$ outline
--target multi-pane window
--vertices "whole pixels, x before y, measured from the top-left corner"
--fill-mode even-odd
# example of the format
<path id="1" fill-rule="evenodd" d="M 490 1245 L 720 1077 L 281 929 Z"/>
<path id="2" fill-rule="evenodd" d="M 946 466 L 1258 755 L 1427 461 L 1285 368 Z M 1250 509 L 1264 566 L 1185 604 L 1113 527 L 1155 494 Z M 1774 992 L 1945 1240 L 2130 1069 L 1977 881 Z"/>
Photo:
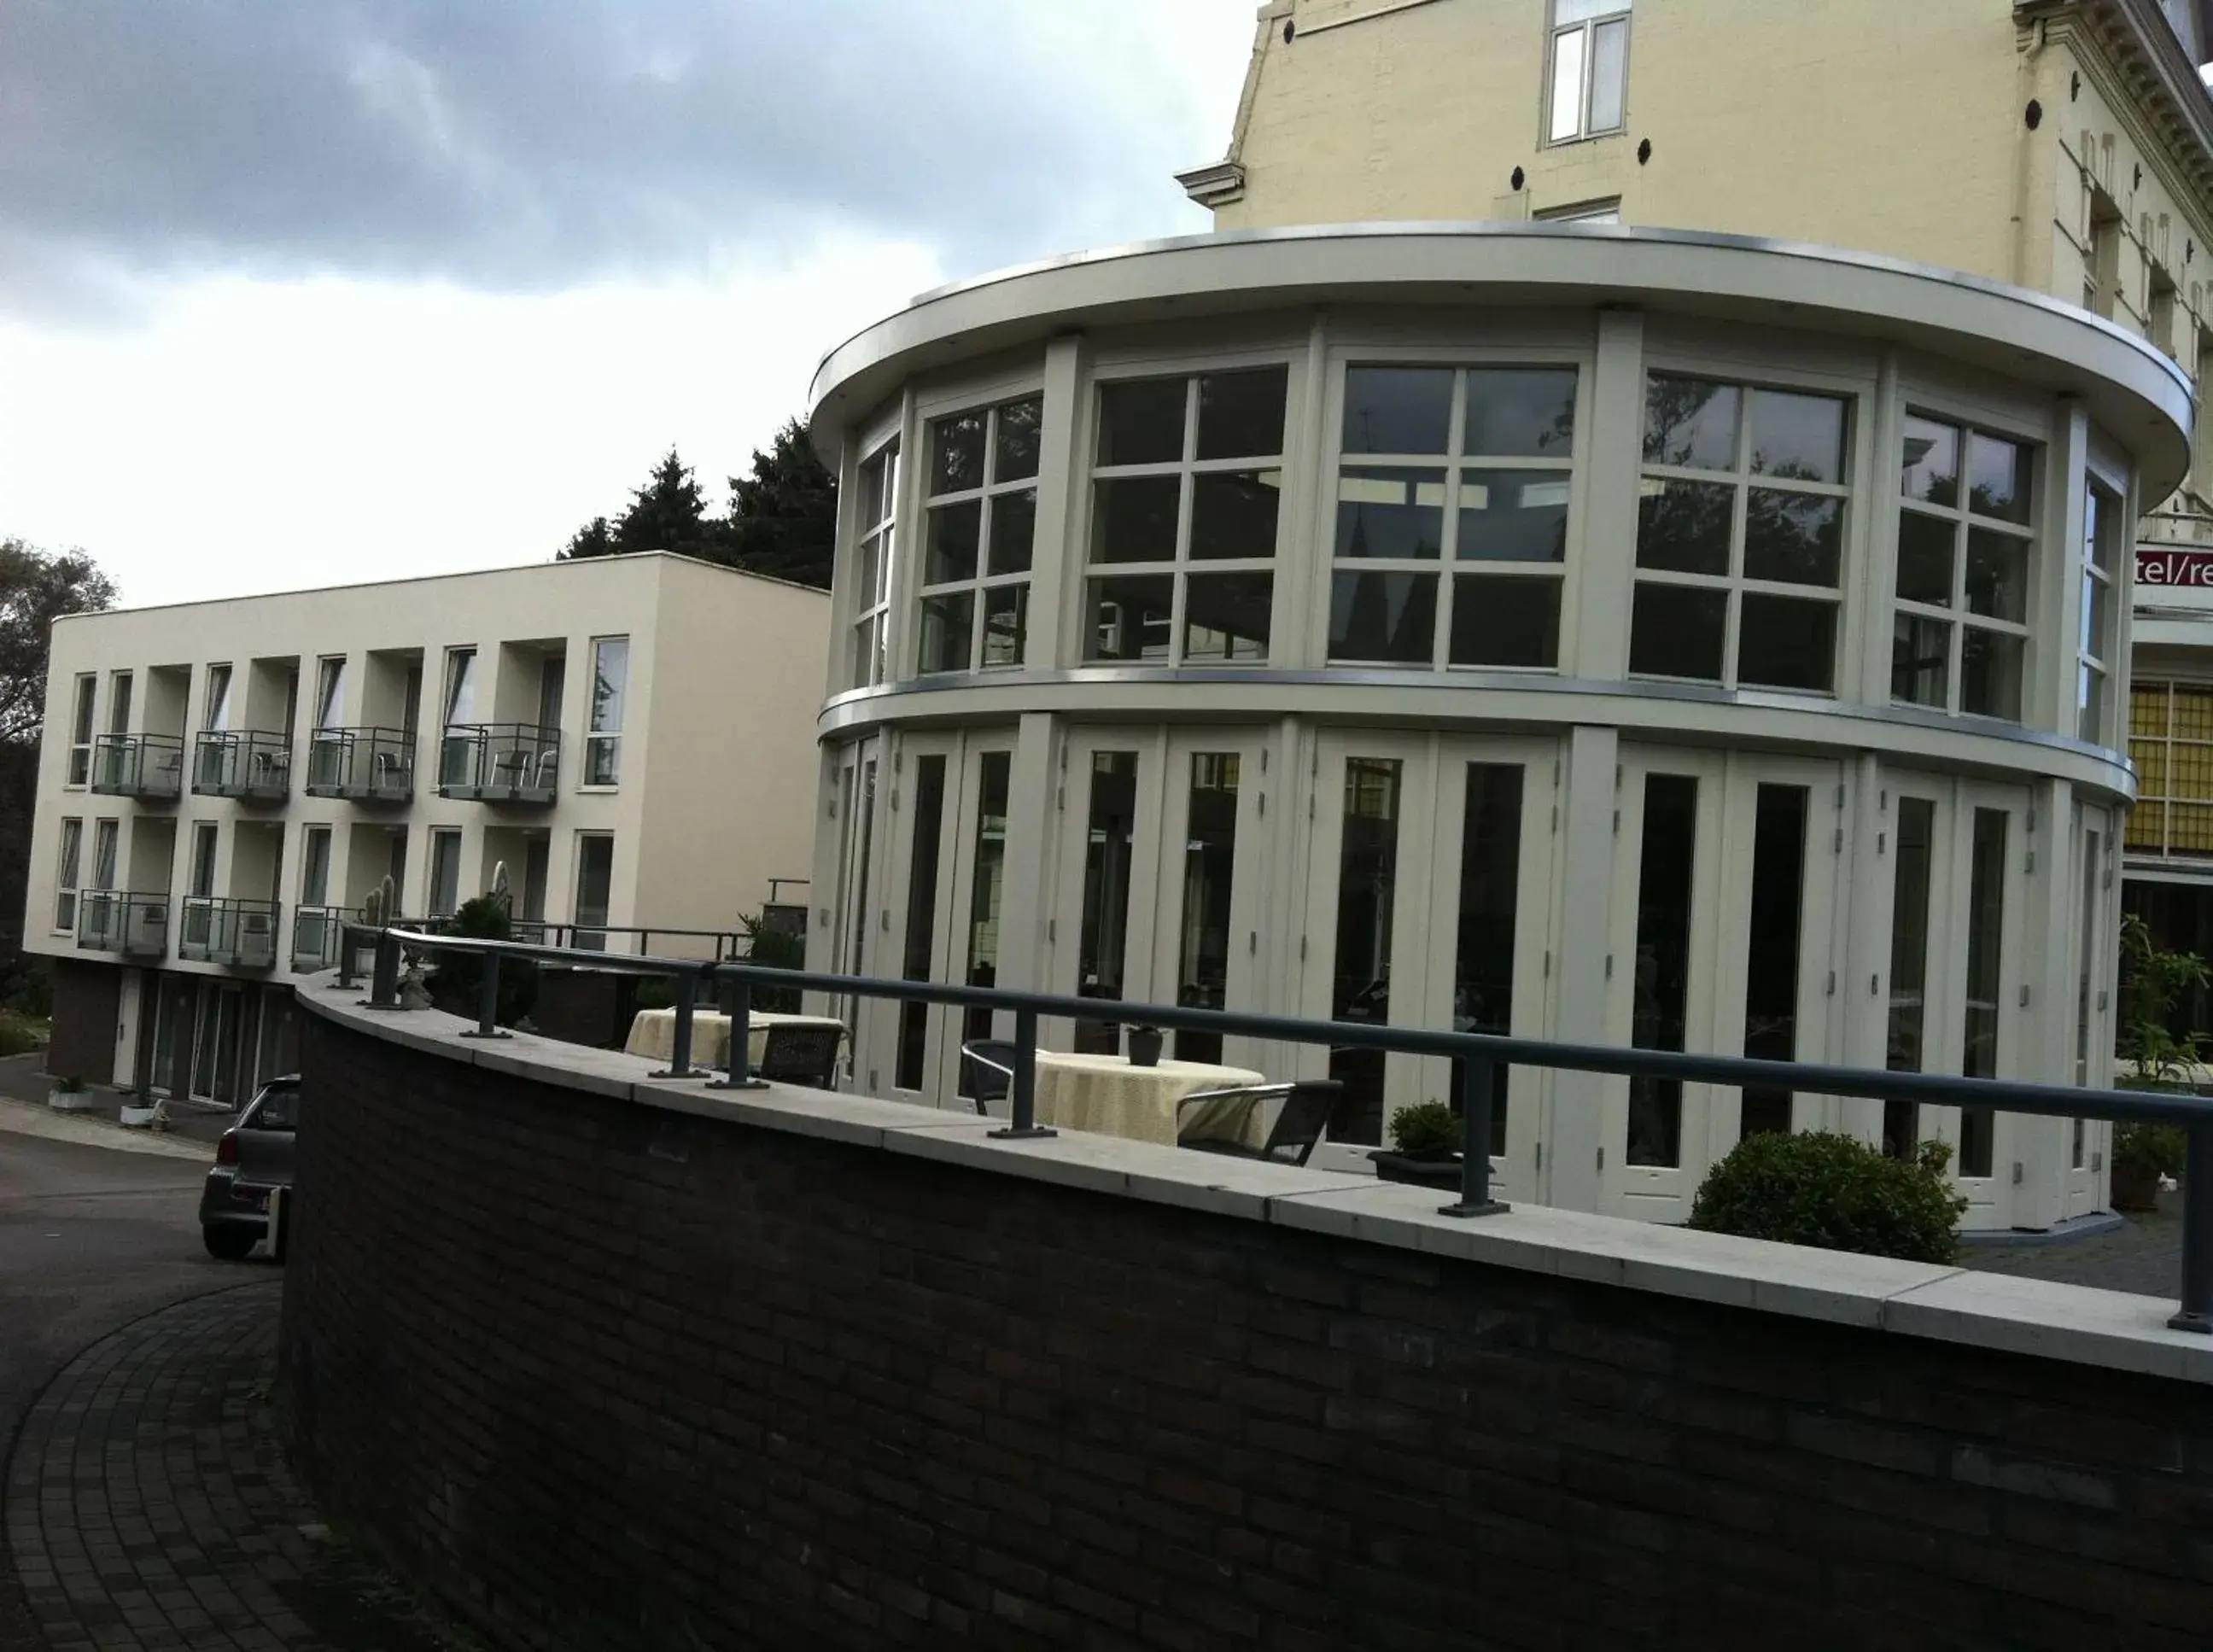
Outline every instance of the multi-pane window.
<path id="1" fill-rule="evenodd" d="M 2138 776 L 2139 800 L 2127 818 L 2125 847 L 2131 852 L 2194 856 L 2213 855 L 2213 686 L 2141 680 L 2131 683 L 2129 753 Z"/>
<path id="2" fill-rule="evenodd" d="M 1035 533 L 1042 399 L 1033 397 L 934 420 L 930 427 L 926 514 L 918 669 L 924 674 L 1019 665 L 1024 661 L 1030 576 Z"/>
<path id="3" fill-rule="evenodd" d="M 2021 718 L 2031 562 L 2033 449 L 2025 442 L 1910 413 L 1905 422 L 1897 562 L 1892 695 L 1894 701 L 2015 721 Z"/>
<path id="4" fill-rule="evenodd" d="M 1267 658 L 1280 503 L 1288 369 L 1277 367 L 1106 383 L 1100 387 L 1085 608 L 1085 660 L 1094 662 L 1217 662 L 1263 661 Z"/>
<path id="5" fill-rule="evenodd" d="M 96 676 L 87 673 L 76 678 L 67 783 L 75 787 L 88 783 L 93 747 Z"/>
<path id="6" fill-rule="evenodd" d="M 2078 737 L 2088 741 L 2104 743 L 2107 687 L 2113 651 L 2115 616 L 2113 579 L 2118 560 L 2116 546 L 2123 526 L 2119 500 L 2094 481 L 2086 485 L 2078 667 Z"/>
<path id="7" fill-rule="evenodd" d="M 1631 0 L 1552 0 L 1550 78 L 1546 131 L 1549 142 L 1558 143 L 1620 131 L 1625 125 L 1626 76 Z"/>
<path id="8" fill-rule="evenodd" d="M 1422 666 L 1557 667 L 1562 572 L 1567 544 L 1576 381 L 1574 368 L 1355 366 L 1347 369 L 1337 495 L 1329 643 L 1331 661 Z"/>
<path id="9" fill-rule="evenodd" d="M 585 756 L 584 783 L 592 786 L 613 786 L 619 783 L 621 737 L 625 710 L 629 638 L 619 637 L 595 638 L 592 644 L 593 674 Z"/>
<path id="10" fill-rule="evenodd" d="M 73 931 L 76 924 L 76 894 L 80 876 L 82 820 L 78 818 L 64 818 L 60 822 L 60 843 L 57 879 L 57 893 L 53 929 L 61 931 Z"/>
<path id="11" fill-rule="evenodd" d="M 897 488 L 898 455 L 896 444 L 885 446 L 860 466 L 855 516 L 851 686 L 864 687 L 885 681 L 887 670 L 887 607 L 894 550 L 894 513 Z"/>
<path id="12" fill-rule="evenodd" d="M 1631 674 L 1747 686 L 1827 692 L 1834 688 L 1846 505 L 1849 408 L 1845 399 L 1655 373 L 1648 377 L 1630 655 Z"/>

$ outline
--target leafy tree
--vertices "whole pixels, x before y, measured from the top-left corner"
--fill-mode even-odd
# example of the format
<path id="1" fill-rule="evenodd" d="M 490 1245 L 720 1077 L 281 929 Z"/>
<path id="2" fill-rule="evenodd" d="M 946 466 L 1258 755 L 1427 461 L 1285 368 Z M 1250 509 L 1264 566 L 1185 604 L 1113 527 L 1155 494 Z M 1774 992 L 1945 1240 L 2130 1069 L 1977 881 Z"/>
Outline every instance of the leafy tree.
<path id="1" fill-rule="evenodd" d="M 836 478 L 818 459 L 804 429 L 795 418 L 777 430 L 769 451 L 753 451 L 751 476 L 730 478 L 731 501 L 728 522 L 733 565 L 826 589 L 832 583 L 836 516 Z"/>
<path id="2" fill-rule="evenodd" d="M 2184 1000 L 2213 979 L 2204 961 L 2196 954 L 2164 951 L 2156 945 L 2142 915 L 2126 912 L 2121 923 L 2119 972 L 2123 1013 L 2119 1053 L 2134 1064 L 2138 1082 L 2173 1079 L 2195 1058 L 2195 1039 L 2177 1035 L 2173 1028 L 2182 1019 Z"/>

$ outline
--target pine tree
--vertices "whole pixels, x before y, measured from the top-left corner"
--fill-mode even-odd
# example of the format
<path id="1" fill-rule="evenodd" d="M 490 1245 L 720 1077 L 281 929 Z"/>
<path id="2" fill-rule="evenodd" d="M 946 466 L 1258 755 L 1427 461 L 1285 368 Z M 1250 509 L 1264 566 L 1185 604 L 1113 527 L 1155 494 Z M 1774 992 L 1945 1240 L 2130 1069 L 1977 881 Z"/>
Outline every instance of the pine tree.
<path id="1" fill-rule="evenodd" d="M 832 582 L 836 517 L 836 478 L 820 461 L 802 426 L 794 418 L 777 431 L 769 451 L 754 450 L 751 476 L 730 478 L 731 500 L 727 527 L 731 549 L 728 559 L 740 568 L 826 589 Z"/>
<path id="2" fill-rule="evenodd" d="M 576 533 L 568 544 L 558 555 L 557 559 L 573 559 L 614 554 L 615 547 L 607 517 L 598 516 Z"/>

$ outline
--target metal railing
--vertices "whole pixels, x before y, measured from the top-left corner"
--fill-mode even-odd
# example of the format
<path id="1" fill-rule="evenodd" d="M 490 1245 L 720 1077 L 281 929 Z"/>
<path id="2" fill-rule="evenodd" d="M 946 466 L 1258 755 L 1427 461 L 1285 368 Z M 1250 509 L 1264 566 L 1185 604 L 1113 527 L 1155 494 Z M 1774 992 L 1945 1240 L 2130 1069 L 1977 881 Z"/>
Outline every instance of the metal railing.
<path id="1" fill-rule="evenodd" d="M 558 790 L 560 760 L 560 736 L 558 728 L 524 723 L 448 724 L 441 738 L 437 779 L 439 794 L 448 798 L 538 805 L 552 804 Z"/>
<path id="2" fill-rule="evenodd" d="M 155 802 L 174 801 L 180 796 L 183 782 L 184 745 L 183 737 L 155 734 L 111 734 L 96 736 L 89 787 L 94 793 Z"/>
<path id="3" fill-rule="evenodd" d="M 290 966 L 295 973 L 309 973 L 338 966 L 341 934 L 348 922 L 358 922 L 359 913 L 345 908 L 324 904 L 296 907 Z"/>
<path id="4" fill-rule="evenodd" d="M 178 942 L 180 960 L 214 963 L 245 969 L 270 969 L 276 964 L 282 906 L 275 901 L 193 896 L 184 899 Z"/>
<path id="5" fill-rule="evenodd" d="M 290 789 L 291 752 L 289 737 L 283 734 L 253 731 L 201 730 L 196 738 L 191 789 L 199 795 L 259 801 L 283 801 Z"/>
<path id="6" fill-rule="evenodd" d="M 1491 1193 L 1491 1112 L 1509 1068 L 1517 1066 L 2056 1117 L 2180 1125 L 2188 1137 L 2180 1303 L 2171 1328 L 2213 1335 L 2213 1098 L 1881 1070 L 1826 1064 L 1564 1043 L 1551 1040 L 1150 1004 L 660 957 L 637 957 L 350 925 L 348 933 L 375 947 L 369 1008 L 395 1009 L 404 950 L 468 952 L 482 956 L 478 1025 L 469 1037 L 506 1038 L 496 1023 L 501 959 L 577 963 L 668 978 L 674 983 L 672 1060 L 656 1077 L 708 1079 L 712 1088 L 757 1088 L 748 1052 L 751 997 L 756 986 L 1011 1013 L 1015 1049 L 1007 1125 L 994 1137 L 1024 1139 L 1057 1134 L 1035 1124 L 1035 1064 L 1040 1017 L 1099 1021 L 1337 1048 L 1363 1048 L 1452 1061 L 1462 1130 L 1460 1196 L 1441 1213 L 1471 1219 L 1506 1210 Z M 692 1067 L 695 1000 L 719 990 L 729 1019 L 728 1069 L 721 1076 Z"/>
<path id="7" fill-rule="evenodd" d="M 165 893 L 86 889 L 79 893 L 75 942 L 79 949 L 114 953 L 137 958 L 158 958 L 166 954 L 168 934 L 168 899 Z"/>
<path id="8" fill-rule="evenodd" d="M 377 726 L 320 728 L 310 738 L 305 791 L 310 796 L 362 802 L 407 803 L 413 796 L 416 735 L 411 729 Z"/>

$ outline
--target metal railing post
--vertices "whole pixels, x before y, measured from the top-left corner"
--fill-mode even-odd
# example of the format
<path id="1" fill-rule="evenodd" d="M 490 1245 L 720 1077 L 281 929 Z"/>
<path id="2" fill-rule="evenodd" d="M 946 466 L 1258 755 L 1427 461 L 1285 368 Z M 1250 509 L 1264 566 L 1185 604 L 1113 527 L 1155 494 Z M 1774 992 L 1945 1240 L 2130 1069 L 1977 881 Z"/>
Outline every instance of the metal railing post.
<path id="1" fill-rule="evenodd" d="M 501 957 L 497 951 L 479 954 L 481 964 L 479 999 L 479 1022 L 477 1027 L 465 1032 L 462 1036 L 486 1039 L 507 1039 L 511 1035 L 497 1024 Z"/>
<path id="2" fill-rule="evenodd" d="M 397 936 L 381 930 L 376 939 L 369 1007 L 382 1009 L 393 1009 L 399 1008 L 398 986 L 401 964 L 401 947 Z"/>
<path id="3" fill-rule="evenodd" d="M 733 978 L 729 999 L 729 1043 L 724 1077 L 710 1084 L 709 1088 L 719 1089 L 750 1089 L 768 1088 L 765 1082 L 752 1076 L 750 1051 L 751 982 L 741 975 Z"/>
<path id="4" fill-rule="evenodd" d="M 2202 1334 L 2213 1334 L 2213 1123 L 2197 1123 L 2187 1126 L 2187 1149 L 2182 1188 L 2185 1203 L 2182 1246 L 2180 1298 L 2178 1313 L 2168 1321 L 2170 1328 Z"/>
<path id="5" fill-rule="evenodd" d="M 1488 1058 L 1461 1058 L 1454 1064 L 1460 1093 L 1463 1126 L 1461 1192 L 1458 1202 L 1440 1207 L 1440 1214 L 1466 1219 L 1503 1211 L 1509 1207 L 1492 1198 L 1490 1186 L 1490 1147 L 1493 1105 L 1501 1064 Z"/>
<path id="6" fill-rule="evenodd" d="M 351 991 L 355 985 L 352 968 L 354 952 L 351 926 L 342 923 L 339 926 L 339 953 L 335 985 L 341 990 Z"/>
<path id="7" fill-rule="evenodd" d="M 1054 1137 L 1058 1131 L 1036 1125 L 1034 1113 L 1038 1015 L 1033 1009 L 1017 1009 L 1015 1012 L 1014 1068 L 1009 1087 L 1010 1120 L 1008 1127 L 988 1132 L 994 1138 L 1033 1138 Z"/>
<path id="8" fill-rule="evenodd" d="M 693 982 L 688 973 L 674 976 L 673 1048 L 669 1068 L 652 1072 L 649 1076 L 658 1078 L 688 1078 L 695 1076 L 692 1063 L 695 1011 Z"/>

